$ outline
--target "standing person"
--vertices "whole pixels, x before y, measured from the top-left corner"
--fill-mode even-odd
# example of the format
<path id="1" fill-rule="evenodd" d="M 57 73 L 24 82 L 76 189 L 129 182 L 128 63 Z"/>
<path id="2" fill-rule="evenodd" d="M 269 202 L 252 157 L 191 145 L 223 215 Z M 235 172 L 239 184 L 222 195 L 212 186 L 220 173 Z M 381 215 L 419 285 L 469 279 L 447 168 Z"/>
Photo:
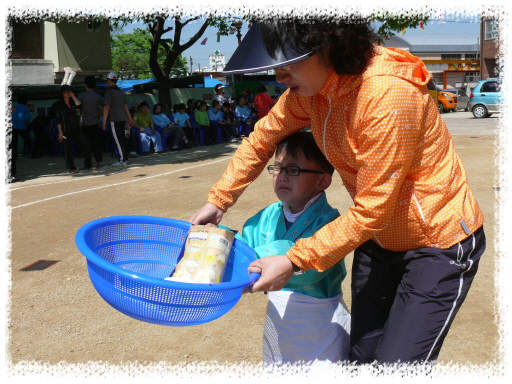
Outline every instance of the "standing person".
<path id="1" fill-rule="evenodd" d="M 324 272 L 354 250 L 352 273 L 351 347 L 350 360 L 356 363 L 417 363 L 429 368 L 435 363 L 452 322 L 468 292 L 485 249 L 484 218 L 469 186 L 465 171 L 447 128 L 429 94 L 427 86 L 430 76 L 421 60 L 405 51 L 381 47 L 372 43 L 377 39 L 367 20 L 335 18 L 309 19 L 291 18 L 286 20 L 270 19 L 254 23 L 222 73 L 229 74 L 275 68 L 277 80 L 288 88 L 268 115 L 259 121 L 253 134 L 242 143 L 221 180 L 210 191 L 208 203 L 190 219 L 193 224 L 220 222 L 223 214 L 261 172 L 273 154 L 279 141 L 309 125 L 319 147 L 338 172 L 354 204 L 348 211 L 309 238 L 301 239 L 284 255 L 274 255 L 252 262 L 248 272 L 261 272 L 261 277 L 247 292 L 280 290 L 295 272 L 313 269 Z"/>
<path id="2" fill-rule="evenodd" d="M 254 105 L 257 111 L 258 117 L 260 119 L 266 116 L 274 104 L 274 100 L 268 95 L 266 87 L 262 83 L 258 87 L 257 94 L 254 99 Z"/>
<path id="3" fill-rule="evenodd" d="M 10 143 L 11 154 L 10 173 L 11 178 L 16 175 L 16 165 L 18 153 L 17 149 L 18 145 L 18 136 L 21 136 L 25 144 L 29 149 L 32 159 L 38 158 L 32 146 L 30 136 L 27 130 L 27 126 L 30 121 L 30 112 L 26 105 L 28 101 L 26 96 L 22 95 L 17 98 L 18 104 L 12 110 L 11 118 L 12 120 L 12 131 L 11 133 L 12 137 Z"/>
<path id="4" fill-rule="evenodd" d="M 263 364 L 266 369 L 272 370 L 274 363 L 278 365 L 305 361 L 317 365 L 317 363 L 347 361 L 350 348 L 350 315 L 343 299 L 341 284 L 346 275 L 345 262 L 342 260 L 322 273 L 313 270 L 294 276 L 279 292 L 269 292 L 263 335 Z M 244 224 L 241 238 L 254 250 L 257 258 L 263 258 L 273 254 L 285 254 L 299 239 L 310 237 L 325 225 L 339 217 L 339 212 L 328 204 L 325 190 L 331 185 L 334 168 L 326 159 L 316 144 L 311 132 L 299 132 L 285 138 L 277 146 L 274 164 L 267 167 L 272 177 L 273 190 L 280 201 L 265 208 L 252 217 Z"/>
<path id="5" fill-rule="evenodd" d="M 104 100 L 103 115 L 102 129 L 106 131 L 106 122 L 110 122 L 111 133 L 119 154 L 119 161 L 111 165 L 114 166 L 128 166 L 128 151 L 125 133 L 125 120 L 127 116 L 131 127 L 135 124 L 131 116 L 126 101 L 126 94 L 117 87 L 117 75 L 111 71 L 107 76 L 107 83 L 108 89 L 105 94 Z"/>
<path id="6" fill-rule="evenodd" d="M 89 144 L 85 135 L 80 128 L 80 123 L 77 110 L 81 109 L 81 103 L 74 94 L 71 86 L 64 84 L 61 88 L 61 97 L 52 107 L 55 115 L 58 131 L 58 140 L 64 142 L 66 164 L 69 172 L 74 174 L 79 170 L 75 167 L 72 150 L 72 142 L 76 141 L 81 148 L 84 161 L 84 169 L 93 170 L 97 168 L 93 165 L 92 166 Z"/>
<path id="7" fill-rule="evenodd" d="M 199 128 L 205 132 L 205 145 L 211 145 L 215 144 L 214 138 L 215 134 L 214 128 L 212 124 L 210 123 L 207 111 L 206 112 L 207 107 L 207 103 L 204 101 L 199 101 L 199 108 L 195 112 L 194 116 L 195 120 L 199 125 Z"/>
<path id="8" fill-rule="evenodd" d="M 225 93 L 224 94 L 224 90 L 225 86 L 221 84 L 217 84 L 214 89 L 215 89 L 216 94 L 213 98 L 213 100 L 215 100 L 219 101 L 220 106 L 221 105 L 225 102 L 227 102 L 232 103 L 233 101 L 229 95 Z"/>
<path id="9" fill-rule="evenodd" d="M 80 122 L 81 128 L 88 140 L 92 145 L 92 150 L 97 163 L 96 168 L 102 167 L 103 153 L 102 149 L 103 145 L 103 135 L 99 123 L 99 119 L 104 103 L 103 99 L 94 89 L 96 85 L 96 79 L 92 76 L 86 76 L 84 80 L 86 89 L 86 91 L 79 94 L 77 98 L 82 104 Z"/>

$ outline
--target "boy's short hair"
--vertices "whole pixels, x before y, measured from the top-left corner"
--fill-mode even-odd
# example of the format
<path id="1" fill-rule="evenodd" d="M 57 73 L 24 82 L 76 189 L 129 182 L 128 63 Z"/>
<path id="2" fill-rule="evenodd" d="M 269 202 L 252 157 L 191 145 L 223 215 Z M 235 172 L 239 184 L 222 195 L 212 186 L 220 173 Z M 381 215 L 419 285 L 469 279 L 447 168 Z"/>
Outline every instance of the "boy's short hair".
<path id="1" fill-rule="evenodd" d="M 179 107 L 178 110 L 185 110 L 186 108 L 186 107 L 185 103 L 180 103 L 178 107 Z"/>
<path id="2" fill-rule="evenodd" d="M 139 109 L 142 109 L 144 106 L 149 108 L 149 106 L 147 102 L 146 101 L 142 101 L 138 106 Z"/>
<path id="3" fill-rule="evenodd" d="M 85 77 L 84 82 L 89 89 L 94 89 L 96 85 L 96 78 L 93 76 L 88 75 L 88 76 Z"/>
<path id="4" fill-rule="evenodd" d="M 334 172 L 334 168 L 328 161 L 318 146 L 311 132 L 300 131 L 285 138 L 278 144 L 275 155 L 277 156 L 284 150 L 293 158 L 298 158 L 298 151 L 301 151 L 307 159 L 313 161 L 318 164 L 321 170 L 332 175 Z"/>
<path id="5" fill-rule="evenodd" d="M 218 105 L 220 104 L 218 100 L 213 100 L 212 102 L 212 106 L 213 108 Z"/>
<path id="6" fill-rule="evenodd" d="M 231 105 L 230 103 L 226 101 L 226 103 L 225 101 L 222 105 L 222 107 L 227 107 L 228 109 L 232 106 Z"/>

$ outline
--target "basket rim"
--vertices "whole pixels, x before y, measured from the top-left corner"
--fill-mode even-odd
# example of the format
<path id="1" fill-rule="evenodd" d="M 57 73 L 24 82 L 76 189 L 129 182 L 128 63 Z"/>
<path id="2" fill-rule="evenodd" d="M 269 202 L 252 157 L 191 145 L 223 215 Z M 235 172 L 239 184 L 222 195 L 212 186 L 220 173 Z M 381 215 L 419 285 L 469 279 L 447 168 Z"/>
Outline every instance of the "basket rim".
<path id="1" fill-rule="evenodd" d="M 94 220 L 82 226 L 77 232 L 75 236 L 75 242 L 77 247 L 86 259 L 102 268 L 117 274 L 125 278 L 138 282 L 170 289 L 197 291 L 222 291 L 245 287 L 254 284 L 261 274 L 257 273 L 248 273 L 247 278 L 235 282 L 228 282 L 204 284 L 169 281 L 144 275 L 121 268 L 105 260 L 92 251 L 85 241 L 86 234 L 108 223 L 114 223 L 118 224 L 122 223 L 133 224 L 137 223 L 152 224 L 170 225 L 188 230 L 192 223 L 179 220 L 161 217 L 137 215 L 123 215 L 106 217 Z M 250 252 L 253 260 L 256 260 L 255 251 L 246 244 L 238 239 L 234 239 L 233 246 L 244 248 Z"/>

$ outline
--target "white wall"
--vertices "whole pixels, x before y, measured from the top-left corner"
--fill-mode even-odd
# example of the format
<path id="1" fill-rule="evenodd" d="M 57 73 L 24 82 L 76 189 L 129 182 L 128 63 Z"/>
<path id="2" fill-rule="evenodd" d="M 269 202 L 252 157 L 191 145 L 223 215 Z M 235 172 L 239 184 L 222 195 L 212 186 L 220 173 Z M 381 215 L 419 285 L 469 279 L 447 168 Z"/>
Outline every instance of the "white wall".
<path id="1" fill-rule="evenodd" d="M 13 59 L 9 61 L 12 67 L 12 85 L 22 85 L 29 84 L 33 85 L 48 84 L 54 84 L 54 78 L 53 63 L 51 60 L 31 59 Z"/>

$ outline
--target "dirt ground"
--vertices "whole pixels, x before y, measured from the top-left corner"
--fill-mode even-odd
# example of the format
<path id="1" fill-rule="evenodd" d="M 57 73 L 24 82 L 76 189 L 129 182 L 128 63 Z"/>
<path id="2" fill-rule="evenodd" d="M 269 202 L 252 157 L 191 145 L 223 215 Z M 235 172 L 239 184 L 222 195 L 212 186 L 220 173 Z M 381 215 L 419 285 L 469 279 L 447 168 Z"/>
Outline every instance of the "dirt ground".
<path id="1" fill-rule="evenodd" d="M 19 157 L 18 171 L 22 181 L 10 185 L 12 216 L 12 252 L 10 256 L 12 281 L 7 344 L 7 361 L 14 365 L 29 361 L 53 364 L 61 362 L 72 363 L 103 362 L 114 364 L 131 362 L 148 363 L 166 362 L 172 364 L 187 362 L 218 361 L 222 363 L 261 363 L 263 325 L 267 298 L 264 294 L 244 295 L 234 309 L 214 322 L 192 327 L 170 327 L 148 324 L 128 317 L 110 307 L 96 292 L 89 279 L 85 260 L 74 243 L 75 234 L 82 225 L 101 217 L 132 214 L 158 216 L 187 220 L 205 203 L 209 189 L 219 179 L 238 145 L 223 144 L 217 146 L 187 150 L 177 153 L 154 154 L 130 160 L 130 167 L 121 170 L 108 166 L 115 160 L 105 153 L 105 167 L 96 171 L 84 171 L 72 176 L 64 172 L 64 160 L 47 157 L 35 160 Z M 470 292 L 451 328 L 439 357 L 438 364 L 456 363 L 481 365 L 499 361 L 498 317 L 495 285 L 494 216 L 497 195 L 494 170 L 494 137 L 491 132 L 497 122 L 496 118 L 486 119 L 480 131 L 469 132 L 459 128 L 473 123 L 469 115 L 463 121 L 459 112 L 457 118 L 446 114 L 447 125 L 457 133 L 453 137 L 456 149 L 465 166 L 470 185 L 485 216 L 487 248 Z M 271 185 L 270 175 L 263 173 L 245 192 L 234 207 L 224 216 L 223 224 L 240 230 L 245 220 L 266 206 L 276 201 Z M 351 201 L 339 177 L 335 177 L 332 185 L 327 191 L 329 203 L 343 213 L 350 207 Z M 55 260 L 56 264 L 41 271 L 20 271 L 38 260 Z M 350 273 L 342 284 L 345 300 L 350 309 Z M 347 271 L 351 270 L 352 254 L 346 257 Z"/>

